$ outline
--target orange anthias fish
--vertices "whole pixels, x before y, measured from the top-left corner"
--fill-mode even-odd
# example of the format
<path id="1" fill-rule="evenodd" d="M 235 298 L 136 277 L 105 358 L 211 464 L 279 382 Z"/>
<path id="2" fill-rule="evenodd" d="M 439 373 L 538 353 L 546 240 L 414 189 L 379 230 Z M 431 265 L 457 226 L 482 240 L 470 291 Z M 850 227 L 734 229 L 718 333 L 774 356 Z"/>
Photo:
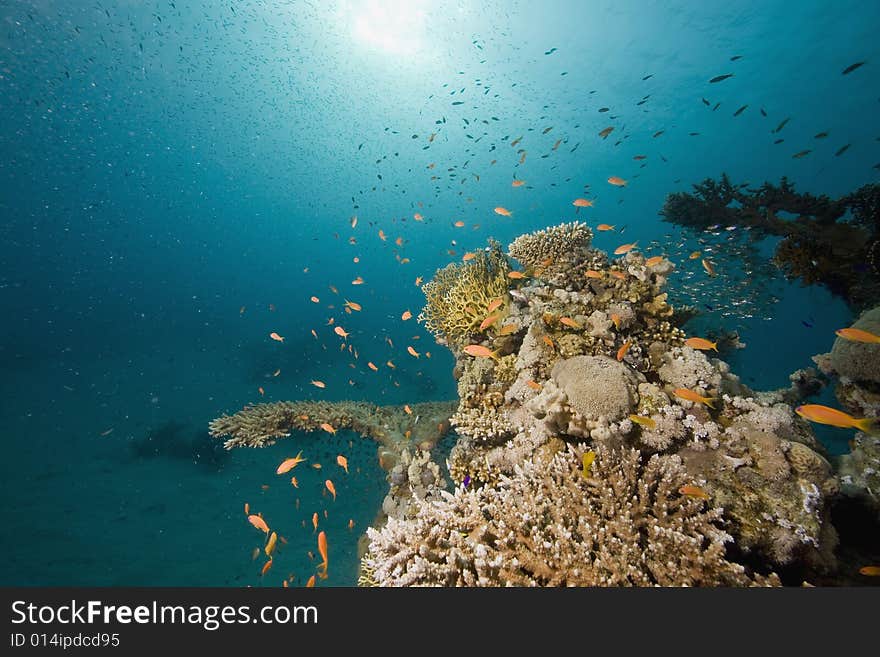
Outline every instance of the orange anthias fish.
<path id="1" fill-rule="evenodd" d="M 326 480 L 325 481 L 325 486 L 330 493 L 331 493 L 335 502 L 336 499 L 336 490 L 334 485 L 332 481 L 328 479 Z"/>
<path id="2" fill-rule="evenodd" d="M 322 579 L 326 579 L 328 567 L 328 553 L 327 538 L 325 532 L 321 531 L 318 536 L 318 550 L 323 560 L 319 567 L 320 568 L 319 575 Z"/>
<path id="3" fill-rule="evenodd" d="M 266 556 L 271 558 L 272 553 L 276 545 L 277 539 L 277 534 L 273 531 L 270 536 L 266 545 L 264 549 Z"/>
<path id="4" fill-rule="evenodd" d="M 494 212 L 499 215 L 503 216 L 508 217 L 512 216 L 512 212 L 505 208 L 501 206 L 499 206 L 494 208 Z"/>
<path id="5" fill-rule="evenodd" d="M 330 424 L 326 422 L 320 424 L 320 428 L 329 433 L 334 434 L 338 431 Z"/>
<path id="6" fill-rule="evenodd" d="M 880 566 L 873 565 L 875 566 L 864 566 L 859 569 L 859 574 L 866 576 L 880 576 Z"/>
<path id="7" fill-rule="evenodd" d="M 864 330 L 851 327 L 836 330 L 835 333 L 840 337 L 847 340 L 866 343 L 880 343 L 880 336 Z"/>
<path id="8" fill-rule="evenodd" d="M 258 515 L 252 514 L 248 516 L 248 521 L 256 528 L 264 533 L 268 534 L 269 528 L 263 518 Z"/>
<path id="9" fill-rule="evenodd" d="M 261 576 L 265 575 L 271 567 L 272 565 L 272 559 L 270 558 L 264 565 L 261 570 Z"/>
<path id="10" fill-rule="evenodd" d="M 517 179 L 516 179 L 512 181 L 512 187 L 516 187 L 514 188 L 520 187 L 526 184 L 526 181 Z"/>
<path id="11" fill-rule="evenodd" d="M 370 361 L 368 361 L 367 366 L 373 371 L 378 371 L 378 367 L 373 363 Z"/>
<path id="12" fill-rule="evenodd" d="M 411 407 L 407 404 L 404 405 L 404 410 L 408 415 L 412 415 L 413 413 Z"/>
<path id="13" fill-rule="evenodd" d="M 295 468 L 298 464 L 307 460 L 302 457 L 302 450 L 300 450 L 297 456 L 285 459 L 278 467 L 276 471 L 276 475 L 281 475 L 286 473 Z"/>
<path id="14" fill-rule="evenodd" d="M 462 260 L 465 262 L 469 261 L 475 258 L 476 257 L 476 253 L 472 252 L 468 252 L 463 255 Z"/>
<path id="15" fill-rule="evenodd" d="M 469 355 L 476 357 L 483 357 L 492 358 L 496 360 L 499 360 L 497 353 L 482 345 L 472 344 L 464 347 L 463 351 Z"/>
<path id="16" fill-rule="evenodd" d="M 615 226 L 603 223 L 598 225 L 597 226 L 597 230 L 602 231 L 611 231 L 615 230 Z"/>
<path id="17" fill-rule="evenodd" d="M 258 391 L 261 396 L 264 396 L 265 394 L 265 389 L 264 391 L 263 387 L 258 387 Z"/>
<path id="18" fill-rule="evenodd" d="M 525 279 L 526 277 L 522 272 L 516 271 L 512 271 L 508 273 L 508 278 L 516 280 Z"/>
<path id="19" fill-rule="evenodd" d="M 344 305 L 346 307 L 354 311 L 360 311 L 362 310 L 362 306 L 358 303 L 345 300 Z"/>
<path id="20" fill-rule="evenodd" d="M 538 391 L 542 391 L 542 386 L 538 383 L 530 379 L 530 380 L 525 381 L 527 385 L 534 390 Z"/>
<path id="21" fill-rule="evenodd" d="M 718 353 L 717 342 L 711 342 L 705 339 L 697 337 L 692 337 L 685 340 L 684 344 L 694 349 L 701 350 L 714 350 Z"/>
<path id="22" fill-rule="evenodd" d="M 609 275 L 616 279 L 625 280 L 627 276 L 626 272 L 615 270 L 609 270 Z"/>
<path id="23" fill-rule="evenodd" d="M 611 313 L 610 318 L 616 329 L 618 330 L 620 329 L 621 319 L 620 315 L 616 313 Z"/>
<path id="24" fill-rule="evenodd" d="M 403 312 L 401 316 L 401 320 L 406 321 L 407 321 L 412 318 L 412 313 L 408 310 L 407 310 Z"/>
<path id="25" fill-rule="evenodd" d="M 798 415 L 812 422 L 843 428 L 855 428 L 865 433 L 870 433 L 877 428 L 878 418 L 855 418 L 845 412 L 822 405 L 812 404 L 798 406 L 795 410 Z"/>
<path id="26" fill-rule="evenodd" d="M 607 179 L 608 183 L 615 186 L 627 186 L 627 181 L 619 177 L 615 176 L 612 176 Z"/>
<path id="27" fill-rule="evenodd" d="M 387 240 L 387 236 L 386 235 L 382 229 L 381 228 L 378 232 L 378 234 L 379 238 L 383 241 L 385 241 Z"/>
<path id="28" fill-rule="evenodd" d="M 326 384 L 323 382 L 319 380 L 311 380 L 310 383 L 314 386 L 320 388 L 326 388 Z"/>
<path id="29" fill-rule="evenodd" d="M 701 254 L 701 251 L 694 251 L 688 255 L 690 260 L 694 260 L 699 258 Z"/>
<path id="30" fill-rule="evenodd" d="M 419 359 L 420 355 L 412 346 L 408 346 L 407 349 L 408 353 L 414 357 Z"/>
<path id="31" fill-rule="evenodd" d="M 364 283 L 364 281 L 362 277 L 358 276 L 350 283 L 353 285 L 360 285 Z"/>
<path id="32" fill-rule="evenodd" d="M 488 304 L 487 308 L 487 312 L 491 313 L 502 305 L 504 301 L 500 296 L 499 298 L 494 299 Z"/>
<path id="33" fill-rule="evenodd" d="M 501 327 L 498 331 L 498 336 L 504 336 L 509 335 L 517 331 L 517 324 L 508 324 Z"/>
<path id="34" fill-rule="evenodd" d="M 590 269 L 591 270 L 587 270 L 585 274 L 587 278 L 597 279 L 601 279 L 603 278 L 603 274 L 599 271 Z"/>
<path id="35" fill-rule="evenodd" d="M 500 319 L 502 313 L 495 313 L 487 316 L 481 323 L 478 330 L 482 331 L 490 326 Z"/>
<path id="36" fill-rule="evenodd" d="M 617 361 L 622 361 L 632 344 L 630 340 L 627 340 L 619 349 L 616 355 Z"/>
<path id="37" fill-rule="evenodd" d="M 337 455 L 337 464 L 343 468 L 347 474 L 349 473 L 348 464 L 347 458 L 342 455 Z"/>
<path id="38" fill-rule="evenodd" d="M 312 523 L 315 530 L 317 530 L 319 519 L 319 514 L 315 511 L 312 518 Z"/>
<path id="39" fill-rule="evenodd" d="M 269 337 L 273 340 L 281 342 L 284 342 L 284 337 L 279 335 L 277 332 L 273 332 L 269 334 Z"/>
<path id="40" fill-rule="evenodd" d="M 419 213 L 414 213 L 413 218 L 417 221 L 421 221 L 423 220 L 423 216 Z"/>
<path id="41" fill-rule="evenodd" d="M 334 332 L 338 335 L 343 338 L 347 338 L 350 334 L 344 330 L 341 326 L 337 326 L 334 328 Z"/>
<path id="42" fill-rule="evenodd" d="M 571 318 L 566 316 L 559 319 L 560 323 L 571 328 L 577 329 L 581 329 L 583 326 Z"/>
<path id="43" fill-rule="evenodd" d="M 593 207 L 594 201 L 582 198 L 576 198 L 572 203 L 573 206 L 581 208 L 582 207 Z"/>
<path id="44" fill-rule="evenodd" d="M 653 267 L 663 262 L 664 258 L 663 256 L 654 256 L 647 259 L 645 263 L 646 267 Z"/>
<path id="45" fill-rule="evenodd" d="M 697 486 L 693 485 L 684 485 L 679 488 L 679 493 L 686 496 L 705 500 L 709 500 L 710 496 L 701 488 Z"/>
<path id="46" fill-rule="evenodd" d="M 709 397 L 703 397 L 696 392 L 688 389 L 678 388 L 673 391 L 677 397 L 696 403 L 702 403 L 714 409 L 713 403 L 712 405 L 713 398 Z"/>
<path id="47" fill-rule="evenodd" d="M 637 241 L 632 243 L 622 245 L 616 248 L 613 255 L 620 255 L 625 254 L 632 250 L 637 245 Z"/>
<path id="48" fill-rule="evenodd" d="M 316 296 L 311 296 L 310 299 L 313 303 L 320 303 L 320 299 Z"/>

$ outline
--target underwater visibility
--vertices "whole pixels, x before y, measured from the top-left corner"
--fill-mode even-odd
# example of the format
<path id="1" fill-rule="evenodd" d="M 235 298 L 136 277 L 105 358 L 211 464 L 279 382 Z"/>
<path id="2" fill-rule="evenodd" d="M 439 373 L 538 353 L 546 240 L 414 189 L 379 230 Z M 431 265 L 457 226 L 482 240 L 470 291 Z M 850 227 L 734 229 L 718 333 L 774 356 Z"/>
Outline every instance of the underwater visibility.
<path id="1" fill-rule="evenodd" d="M 8 0 L 0 3 L 0 302 L 5 313 L 0 342 L 3 435 L 0 584 L 7 586 L 875 586 L 880 584 L 880 42 L 880 3 L 811 0 L 649 1 L 207 0 Z"/>

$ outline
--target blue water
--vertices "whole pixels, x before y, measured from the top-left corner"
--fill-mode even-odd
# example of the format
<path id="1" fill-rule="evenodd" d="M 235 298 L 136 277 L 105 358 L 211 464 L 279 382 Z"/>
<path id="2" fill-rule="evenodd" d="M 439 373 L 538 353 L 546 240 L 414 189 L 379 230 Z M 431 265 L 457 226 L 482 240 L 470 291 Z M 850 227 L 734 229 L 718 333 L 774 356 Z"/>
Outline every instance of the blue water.
<path id="1" fill-rule="evenodd" d="M 799 191 L 840 196 L 879 178 L 880 4 L 814 1 L 670 2 L 433 2 L 391 2 L 37 1 L 0 1 L 0 304 L 0 406 L 3 438 L 0 585 L 277 585 L 291 573 L 301 585 L 314 571 L 312 513 L 319 512 L 331 546 L 330 578 L 318 585 L 352 585 L 356 578 L 358 537 L 375 516 L 386 488 L 373 443 L 344 430 L 336 437 L 296 434 L 268 449 L 224 452 L 206 435 L 209 420 L 251 402 L 292 399 L 363 399 L 382 405 L 454 399 L 453 359 L 419 324 L 398 319 L 406 308 L 417 314 L 424 299 L 415 281 L 494 237 L 504 243 L 521 233 L 574 217 L 571 199 L 586 195 L 596 203 L 577 217 L 626 227 L 628 240 L 665 242 L 673 228 L 657 217 L 666 194 L 722 173 L 755 184 L 788 176 Z M 831 347 L 834 330 L 852 321 L 846 305 L 823 290 L 785 282 L 769 281 L 779 298 L 767 316 L 722 318 L 748 345 L 729 358 L 734 370 L 756 389 L 787 385 L 788 375 Z M 251 556 L 261 537 L 244 519 L 246 501 L 288 539 L 265 578 Z M 301 450 L 324 469 L 301 468 L 299 490 L 273 472 L 280 460 Z M 354 370 L 327 323 L 331 316 L 350 333 L 361 358 Z M 622 236 L 599 232 L 596 246 L 612 250 Z M 333 462 L 337 453 L 347 453 L 352 472 L 347 478 Z M 363 364 L 390 359 L 398 368 L 372 373 Z M 322 489 L 329 471 L 339 492 L 334 503 Z M 833 452 L 845 449 L 834 430 L 822 435 Z M 344 298 L 361 303 L 362 313 L 341 313 Z M 778 146 L 769 131 L 790 115 Z M 624 189 L 605 184 L 611 174 L 630 181 Z M 415 360 L 405 352 L 409 345 L 433 355 Z M 868 63 L 845 77 L 840 71 L 857 60 Z M 508 219 L 491 212 L 499 204 L 514 212 Z M 603 141 L 596 133 L 612 124 L 616 131 Z M 273 330 L 286 337 L 283 345 L 267 338 Z M 710 85 L 709 78 L 728 73 L 735 77 Z"/>

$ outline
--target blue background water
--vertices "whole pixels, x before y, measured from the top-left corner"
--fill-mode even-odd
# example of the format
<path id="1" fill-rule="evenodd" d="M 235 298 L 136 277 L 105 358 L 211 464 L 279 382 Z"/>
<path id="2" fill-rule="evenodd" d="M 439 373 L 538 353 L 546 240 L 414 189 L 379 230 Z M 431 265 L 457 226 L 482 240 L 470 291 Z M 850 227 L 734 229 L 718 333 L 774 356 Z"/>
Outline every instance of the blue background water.
<path id="1" fill-rule="evenodd" d="M 400 322 L 403 309 L 418 313 L 423 298 L 414 282 L 493 236 L 505 243 L 518 234 L 574 217 L 572 199 L 583 195 L 597 202 L 577 217 L 627 226 L 625 236 L 600 232 L 595 244 L 610 250 L 624 240 L 671 245 L 673 231 L 656 216 L 666 194 L 722 172 L 753 184 L 787 175 L 802 191 L 838 196 L 877 179 L 880 4 L 857 2 L 441 2 L 425 5 L 421 17 L 399 7 L 386 38 L 372 41 L 356 28 L 379 2 L 0 1 L 0 304 L 0 403 L 3 437 L 0 584 L 120 584 L 277 585 L 291 572 L 301 585 L 314 571 L 311 514 L 319 510 L 332 549 L 329 585 L 354 584 L 358 536 L 379 508 L 385 485 L 372 444 L 344 431 L 334 438 L 296 435 L 268 449 L 221 452 L 206 435 L 208 420 L 262 399 L 365 399 L 382 405 L 454 398 L 451 356 L 414 322 Z M 767 283 L 780 300 L 755 317 L 715 317 L 716 324 L 738 330 L 748 346 L 731 357 L 733 368 L 758 389 L 787 385 L 787 375 L 830 347 L 834 330 L 852 321 L 844 304 L 819 289 L 774 282 Z M 250 556 L 261 537 L 243 518 L 246 501 L 289 540 L 265 579 Z M 300 489 L 273 474 L 278 462 L 302 449 L 325 469 L 298 468 Z M 350 332 L 361 359 L 353 370 L 326 321 L 332 316 Z M 399 368 L 372 373 L 364 365 L 391 358 Z M 333 462 L 337 453 L 347 453 L 353 474 L 346 477 Z M 329 471 L 340 494 L 335 504 L 322 491 Z M 837 452 L 848 437 L 835 430 L 822 433 Z M 362 313 L 342 314 L 343 297 L 363 304 Z M 510 141 L 521 135 L 528 154 L 524 164 Z M 404 351 L 409 344 L 434 356 L 415 360 Z M 630 181 L 622 190 L 604 183 L 611 174 Z M 865 59 L 865 66 L 843 77 L 844 67 Z M 769 132 L 788 115 L 792 119 L 778 136 Z M 491 212 L 499 204 L 514 212 L 508 219 Z M 604 141 L 596 133 L 610 124 L 617 129 Z M 715 85 L 707 81 L 726 72 L 735 76 Z M 284 345 L 268 339 L 271 330 L 286 336 Z M 714 113 L 700 99 L 722 104 Z M 512 189 L 514 175 L 529 185 Z"/>

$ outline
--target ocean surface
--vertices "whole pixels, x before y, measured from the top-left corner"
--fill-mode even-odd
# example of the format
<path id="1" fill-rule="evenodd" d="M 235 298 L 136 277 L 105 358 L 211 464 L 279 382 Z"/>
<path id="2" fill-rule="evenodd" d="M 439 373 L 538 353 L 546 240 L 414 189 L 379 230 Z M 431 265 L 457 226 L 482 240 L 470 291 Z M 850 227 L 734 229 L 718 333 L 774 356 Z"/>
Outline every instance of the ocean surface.
<path id="1" fill-rule="evenodd" d="M 425 301 L 417 282 L 494 238 L 506 245 L 519 234 L 575 219 L 616 225 L 616 231 L 596 232 L 595 245 L 608 251 L 625 241 L 681 256 L 681 270 L 670 278 L 670 298 L 703 305 L 694 326 L 737 332 L 745 347 L 724 357 L 755 390 L 788 386 L 788 375 L 831 348 L 835 330 L 853 322 L 849 305 L 822 287 L 788 282 L 773 265 L 752 273 L 719 242 L 712 254 L 718 270 L 740 273 L 741 286 L 691 275 L 686 254 L 701 245 L 658 216 L 666 195 L 726 172 L 736 183 L 790 180 L 799 191 L 838 197 L 880 177 L 880 3 L 819 1 L 409 2 L 0 0 L 0 414 L 3 439 L 0 585 L 281 585 L 304 585 L 318 564 L 314 512 L 330 546 L 329 577 L 318 586 L 352 586 L 357 580 L 358 540 L 379 511 L 387 486 L 373 442 L 348 431 L 292 435 L 269 448 L 226 451 L 207 431 L 209 420 L 254 402 L 288 400 L 362 400 L 381 405 L 455 399 L 452 356 L 414 319 Z M 263 535 L 246 521 L 245 502 L 283 536 L 270 571 L 261 576 Z M 822 426 L 816 432 L 832 453 L 846 452 L 848 433 Z M 296 468 L 298 489 L 274 469 L 301 450 L 309 460 Z M 343 326 L 360 359 L 343 350 L 334 327 Z M 571 200 L 586 196 L 595 206 L 577 209 Z M 337 453 L 348 456 L 348 475 L 335 462 Z M 610 175 L 627 179 L 625 188 L 606 184 Z M 336 484 L 335 502 L 323 486 L 328 477 Z M 344 313 L 345 300 L 361 304 L 361 311 Z M 371 372 L 365 361 L 396 364 Z"/>

